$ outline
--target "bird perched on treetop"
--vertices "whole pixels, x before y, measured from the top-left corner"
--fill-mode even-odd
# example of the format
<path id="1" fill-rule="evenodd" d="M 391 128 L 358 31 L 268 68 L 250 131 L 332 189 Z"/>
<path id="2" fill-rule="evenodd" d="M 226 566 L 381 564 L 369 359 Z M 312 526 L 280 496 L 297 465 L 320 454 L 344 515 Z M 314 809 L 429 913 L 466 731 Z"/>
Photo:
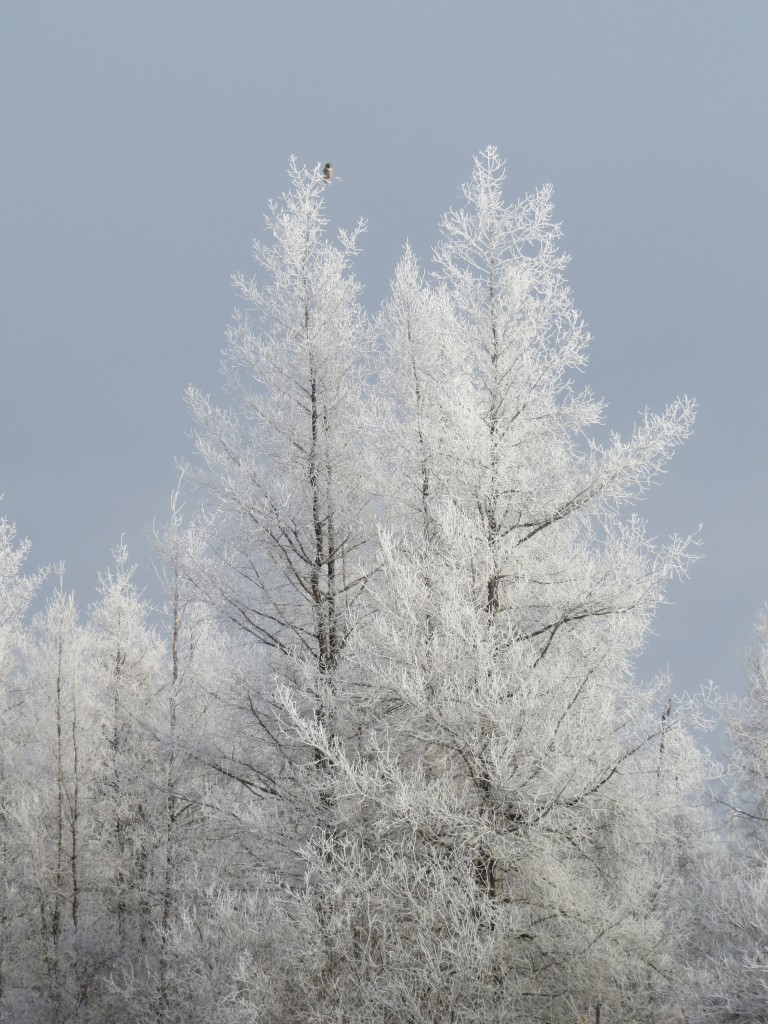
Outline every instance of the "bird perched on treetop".
<path id="1" fill-rule="evenodd" d="M 325 166 L 323 170 L 323 177 L 326 184 L 330 182 L 332 178 L 333 174 L 333 166 L 329 161 Z"/>

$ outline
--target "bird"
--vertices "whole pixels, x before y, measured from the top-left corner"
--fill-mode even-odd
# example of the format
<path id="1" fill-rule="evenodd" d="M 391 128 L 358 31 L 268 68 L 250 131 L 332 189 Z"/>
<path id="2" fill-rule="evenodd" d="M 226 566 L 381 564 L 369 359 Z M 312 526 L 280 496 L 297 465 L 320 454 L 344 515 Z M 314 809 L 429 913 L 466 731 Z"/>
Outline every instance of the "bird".
<path id="1" fill-rule="evenodd" d="M 330 183 L 333 176 L 333 164 L 329 162 L 325 164 L 323 171 L 323 179 L 326 184 Z"/>

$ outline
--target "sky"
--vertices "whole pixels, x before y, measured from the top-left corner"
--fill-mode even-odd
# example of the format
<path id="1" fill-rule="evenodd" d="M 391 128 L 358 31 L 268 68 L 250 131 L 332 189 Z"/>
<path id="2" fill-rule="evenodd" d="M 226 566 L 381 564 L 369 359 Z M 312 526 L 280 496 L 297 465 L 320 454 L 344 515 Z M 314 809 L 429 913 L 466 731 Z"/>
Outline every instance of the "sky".
<path id="1" fill-rule="evenodd" d="M 608 401 L 607 425 L 625 435 L 644 408 L 660 409 L 677 395 L 692 395 L 700 403 L 696 431 L 639 511 L 658 540 L 701 527 L 701 555 L 687 582 L 673 585 L 637 670 L 643 678 L 668 669 L 678 691 L 696 691 L 711 678 L 727 692 L 744 689 L 743 656 L 757 611 L 768 598 L 768 479 L 766 467 L 768 352 L 765 323 L 766 139 L 768 6 L 761 0 L 598 0 L 336 1 L 70 0 L 5 0 L 0 15 L 0 417 L 0 509 L 32 543 L 31 567 L 61 562 L 83 608 L 96 598 L 97 579 L 123 535 L 138 566 L 137 581 L 155 597 L 148 526 L 167 517 L 179 459 L 192 455 L 191 421 L 183 400 L 188 383 L 219 394 L 218 361 L 234 300 L 229 275 L 252 270 L 251 242 L 262 235 L 267 202 L 286 188 L 289 156 L 309 165 L 331 161 L 342 180 L 327 191 L 332 228 L 368 220 L 357 269 L 371 313 L 383 299 L 405 240 L 428 262 L 442 212 L 459 201 L 459 186 L 471 173 L 473 154 L 493 143 L 506 159 L 509 200 L 552 181 L 574 297 L 594 336 L 585 383 Z"/>

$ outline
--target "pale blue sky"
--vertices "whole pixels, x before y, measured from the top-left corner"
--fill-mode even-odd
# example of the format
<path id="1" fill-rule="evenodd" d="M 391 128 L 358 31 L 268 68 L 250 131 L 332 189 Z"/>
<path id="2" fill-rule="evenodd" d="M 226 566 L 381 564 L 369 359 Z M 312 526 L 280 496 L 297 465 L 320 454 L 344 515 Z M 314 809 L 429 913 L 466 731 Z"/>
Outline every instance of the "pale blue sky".
<path id="1" fill-rule="evenodd" d="M 361 215 L 370 223 L 358 269 L 371 308 L 378 306 L 406 237 L 425 260 L 437 237 L 436 222 L 470 172 L 472 153 L 493 142 L 507 159 L 510 197 L 552 180 L 575 296 L 595 336 L 586 382 L 609 401 L 608 424 L 625 433 L 645 404 L 658 409 L 680 392 L 696 396 L 701 409 L 695 437 L 673 462 L 666 480 L 641 509 L 658 536 L 703 527 L 703 553 L 687 585 L 674 585 L 641 668 L 646 674 L 669 666 L 679 689 L 695 689 L 710 676 L 730 690 L 742 683 L 737 651 L 747 642 L 755 612 L 768 597 L 766 338 L 765 318 L 766 134 L 768 4 L 697 0 L 506 2 L 261 2 L 181 0 L 70 2 L 7 0 L 0 14 L 0 488 L 3 510 L 34 543 L 33 565 L 65 559 L 81 605 L 93 599 L 96 576 L 123 533 L 149 584 L 146 526 L 164 515 L 175 480 L 174 459 L 191 453 L 183 391 L 188 381 L 214 391 L 223 332 L 233 301 L 228 275 L 250 269 L 250 246 L 269 199 L 283 190 L 289 154 L 309 164 L 331 160 L 344 181 L 327 196 L 333 223 L 349 226 Z"/>

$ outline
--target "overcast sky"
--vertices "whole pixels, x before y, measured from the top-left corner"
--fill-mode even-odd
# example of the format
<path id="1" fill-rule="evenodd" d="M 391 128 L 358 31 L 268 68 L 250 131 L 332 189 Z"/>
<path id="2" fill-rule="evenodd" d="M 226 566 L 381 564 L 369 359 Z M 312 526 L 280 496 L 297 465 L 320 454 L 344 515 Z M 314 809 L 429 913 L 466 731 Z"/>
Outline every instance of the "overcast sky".
<path id="1" fill-rule="evenodd" d="M 233 301 L 228 276 L 251 268 L 250 243 L 262 230 L 267 201 L 283 191 L 290 154 L 311 165 L 330 160 L 344 180 L 327 193 L 333 225 L 350 226 L 362 215 L 370 224 L 357 270 L 371 311 L 379 305 L 406 237 L 427 261 L 443 209 L 455 203 L 476 151 L 493 142 L 507 159 L 509 199 L 551 180 L 572 263 L 567 276 L 594 337 L 586 382 L 609 402 L 608 425 L 625 434 L 645 405 L 658 409 L 679 394 L 695 395 L 701 407 L 696 433 L 641 510 L 656 536 L 702 528 L 703 555 L 687 583 L 674 586 L 639 669 L 646 676 L 669 667 L 679 690 L 694 690 L 711 677 L 728 690 L 743 686 L 740 660 L 756 611 L 768 598 L 766 260 L 766 55 L 768 3 L 699 0 L 436 2 L 128 0 L 4 0 L 0 14 L 0 490 L 4 512 L 33 543 L 32 566 L 63 560 L 82 606 L 94 599 L 97 574 L 124 533 L 144 586 L 151 583 L 146 525 L 165 516 L 179 458 L 192 452 L 183 393 L 188 382 L 216 392 L 219 354 Z"/>

